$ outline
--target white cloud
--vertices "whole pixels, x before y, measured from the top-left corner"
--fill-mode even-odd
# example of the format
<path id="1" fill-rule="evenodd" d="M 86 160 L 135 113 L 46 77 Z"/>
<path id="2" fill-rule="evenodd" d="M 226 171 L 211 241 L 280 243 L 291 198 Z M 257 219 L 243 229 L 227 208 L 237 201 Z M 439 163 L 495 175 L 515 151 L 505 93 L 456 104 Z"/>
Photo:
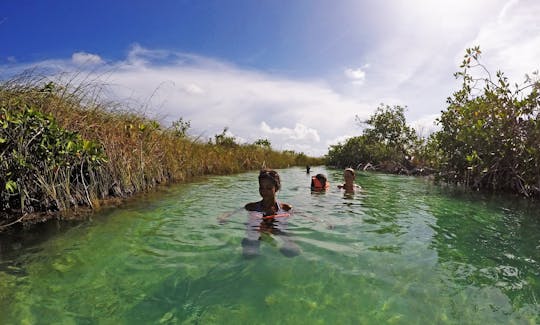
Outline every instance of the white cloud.
<path id="1" fill-rule="evenodd" d="M 312 155 L 324 155 L 330 145 L 345 141 L 348 137 L 361 134 L 361 130 L 355 121 L 356 114 L 362 119 L 367 118 L 381 102 L 390 105 L 407 105 L 407 120 L 420 131 L 433 129 L 432 122 L 446 106 L 446 98 L 459 88 L 459 81 L 454 79 L 453 73 L 458 70 L 465 48 L 479 44 L 483 52 L 482 61 L 491 72 L 500 69 L 508 75 L 512 83 L 523 81 L 523 75 L 540 68 L 540 2 L 533 0 L 455 0 L 397 0 L 391 4 L 381 3 L 383 13 L 372 46 L 359 53 L 358 62 L 345 62 L 332 75 L 335 79 L 322 75 L 301 80 L 266 72 L 242 68 L 221 60 L 190 54 L 145 48 L 137 44 L 133 45 L 125 59 L 117 62 L 104 62 L 99 55 L 81 52 L 74 54 L 71 60 L 53 59 L 32 64 L 56 71 L 76 70 L 80 74 L 80 63 L 89 61 L 97 64 L 88 68 L 88 80 L 106 77 L 112 96 L 122 103 L 140 103 L 148 113 L 167 122 L 182 118 L 191 122 L 192 128 L 189 132 L 195 136 L 208 137 L 221 133 L 226 126 L 239 138 L 249 142 L 268 137 L 274 148 L 299 151 Z M 12 74 L 30 66 L 17 63 L 0 67 L 1 75 Z M 370 67 L 359 62 L 370 62 Z"/>
<path id="2" fill-rule="evenodd" d="M 77 65 L 96 65 L 101 64 L 104 62 L 103 61 L 99 55 L 87 53 L 85 52 L 77 52 L 72 54 L 72 62 Z"/>
<path id="3" fill-rule="evenodd" d="M 413 127 L 416 131 L 419 136 L 426 137 L 430 134 L 440 129 L 440 128 L 436 123 L 436 119 L 441 116 L 439 115 L 441 114 L 434 114 L 430 115 L 424 116 L 423 117 L 409 123 L 411 127 Z"/>
<path id="4" fill-rule="evenodd" d="M 509 0 L 504 6 L 500 12 L 498 16 L 498 20 L 500 21 L 506 18 L 507 14 L 508 11 L 513 7 L 519 3 L 519 0 Z"/>
<path id="5" fill-rule="evenodd" d="M 345 144 L 347 141 L 349 139 L 355 136 L 356 135 L 343 135 L 338 137 L 337 137 L 326 141 L 326 145 L 329 146 L 339 144 Z M 358 136 L 357 134 L 356 136 Z"/>
<path id="6" fill-rule="evenodd" d="M 366 73 L 363 69 L 365 68 L 363 67 L 361 68 L 354 69 L 350 68 L 347 68 L 344 72 L 345 76 L 350 79 L 353 83 L 359 85 L 363 84 L 366 78 Z"/>
<path id="7" fill-rule="evenodd" d="M 379 26 L 380 42 L 362 56 L 362 60 L 370 62 L 369 82 L 360 88 L 350 88 L 345 90 L 351 96 L 361 98 L 363 102 L 407 105 L 406 115 L 408 120 L 431 120 L 447 107 L 446 99 L 461 86 L 452 74 L 458 70 L 466 48 L 475 45 L 480 45 L 483 52 L 482 61 L 493 74 L 500 68 L 514 82 L 521 82 L 525 73 L 539 69 L 540 61 L 540 25 L 537 17 L 540 17 L 540 2 L 533 0 L 481 0 L 472 2 L 464 0 L 451 1 L 407 0 L 398 0 L 385 8 L 385 20 L 393 23 Z"/>
<path id="8" fill-rule="evenodd" d="M 483 53 L 481 60 L 491 72 L 493 78 L 496 70 L 501 70 L 514 82 L 521 83 L 524 79 L 524 75 L 540 68 L 540 5 L 539 1 L 527 0 L 522 1 L 510 0 L 500 13 L 498 19 L 492 21 L 482 27 L 476 36 L 467 44 L 468 46 L 479 45 Z"/>
<path id="9" fill-rule="evenodd" d="M 190 94 L 194 94 L 196 95 L 205 93 L 204 92 L 204 90 L 196 84 L 191 83 L 186 85 L 185 85 L 182 87 L 186 93 Z"/>
<path id="10" fill-rule="evenodd" d="M 121 102 L 128 97 L 131 101 L 147 103 L 147 112 L 166 121 L 172 121 L 182 117 L 191 122 L 192 128 L 190 134 L 207 138 L 219 133 L 227 126 L 237 136 L 250 143 L 260 138 L 268 137 L 274 148 L 282 150 L 288 149 L 319 156 L 327 152 L 326 143 L 320 140 L 336 137 L 344 131 L 355 132 L 357 128 L 354 122 L 355 115 L 369 116 L 372 106 L 342 95 L 333 90 L 330 86 L 321 81 L 297 80 L 251 70 L 242 69 L 228 63 L 189 54 L 159 51 L 155 54 L 150 50 L 137 47 L 130 52 L 126 61 L 116 63 L 108 76 L 107 82 Z M 156 57 L 160 64 L 153 64 Z M 169 62 L 163 65 L 164 57 Z"/>
<path id="11" fill-rule="evenodd" d="M 263 132 L 269 134 L 273 134 L 282 136 L 287 139 L 298 140 L 305 140 L 318 142 L 321 140 L 316 129 L 309 128 L 304 125 L 300 123 L 296 123 L 294 129 L 284 127 L 278 128 L 271 128 L 267 123 L 263 121 L 260 127 Z"/>
<path id="12" fill-rule="evenodd" d="M 68 79 L 73 85 L 77 79 L 83 82 L 90 80 L 106 85 L 107 100 L 114 100 L 124 105 L 158 119 L 167 124 L 181 117 L 192 124 L 188 134 L 204 139 L 213 137 L 227 127 L 238 141 L 250 143 L 261 138 L 268 138 L 275 149 L 282 150 L 293 150 L 315 156 L 323 156 L 328 148 L 327 139 L 337 137 L 345 132 L 349 134 L 359 131 L 354 121 L 355 114 L 366 117 L 373 111 L 374 106 L 336 92 L 330 85 L 320 80 L 297 80 L 278 75 L 240 68 L 226 62 L 190 54 L 168 51 L 147 49 L 134 45 L 124 61 L 112 62 L 103 62 L 99 65 L 74 65 L 84 58 L 94 58 L 94 62 L 100 62 L 97 55 L 79 54 L 68 60 L 49 60 L 27 65 L 20 64 L 3 72 L 13 74 L 36 65 L 51 74 L 62 72 L 58 78 Z M 73 71 L 73 76 L 68 75 L 68 71 Z"/>

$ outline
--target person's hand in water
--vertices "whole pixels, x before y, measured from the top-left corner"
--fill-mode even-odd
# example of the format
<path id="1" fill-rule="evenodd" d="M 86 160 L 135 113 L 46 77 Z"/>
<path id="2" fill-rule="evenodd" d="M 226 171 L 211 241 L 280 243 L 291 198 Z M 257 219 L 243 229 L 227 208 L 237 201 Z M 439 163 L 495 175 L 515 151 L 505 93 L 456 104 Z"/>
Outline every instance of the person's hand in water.
<path id="1" fill-rule="evenodd" d="M 230 212 L 226 212 L 222 214 L 217 217 L 217 220 L 220 225 L 227 223 L 229 218 L 234 214 L 240 211 L 244 210 L 244 208 L 242 207 Z"/>
<path id="2" fill-rule="evenodd" d="M 229 216 L 230 218 L 231 213 L 230 212 L 228 213 L 223 213 L 222 215 L 218 216 L 217 220 L 220 225 L 225 224 L 228 220 Z"/>

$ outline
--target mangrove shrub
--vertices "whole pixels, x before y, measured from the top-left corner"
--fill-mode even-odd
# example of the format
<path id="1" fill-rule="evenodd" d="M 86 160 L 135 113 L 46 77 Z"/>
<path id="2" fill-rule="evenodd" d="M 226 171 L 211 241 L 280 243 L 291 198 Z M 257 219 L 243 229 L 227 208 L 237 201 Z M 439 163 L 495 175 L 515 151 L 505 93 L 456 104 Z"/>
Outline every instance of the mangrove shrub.
<path id="1" fill-rule="evenodd" d="M 501 71 L 497 71 L 494 80 L 484 65 L 479 62 L 481 52 L 479 47 L 467 49 L 461 66 L 462 70 L 456 73 L 456 78 L 462 79 L 462 87 L 447 99 L 448 107 L 438 120 L 441 130 L 435 134 L 440 160 L 441 178 L 449 182 L 462 183 L 474 188 L 515 192 L 527 196 L 540 196 L 540 101 L 538 72 L 534 72 L 531 76 L 527 76 L 524 83 L 511 85 L 508 79 Z M 484 73 L 484 77 L 476 77 L 471 73 L 479 69 Z"/>
<path id="2" fill-rule="evenodd" d="M 36 211 L 57 210 L 65 210 L 67 203 L 73 206 L 82 205 L 92 205 L 94 191 L 88 188 L 94 184 L 95 170 L 106 161 L 103 149 L 98 143 L 84 139 L 79 134 L 62 129 L 50 115 L 46 115 L 26 105 L 20 105 L 15 101 L 2 103 L 0 111 L 0 208 L 4 211 L 16 210 L 24 213 Z"/>
<path id="3" fill-rule="evenodd" d="M 370 163 L 374 165 L 387 166 L 393 166 L 394 169 L 406 168 L 410 168 L 411 159 L 418 150 L 418 146 L 422 143 L 417 136 L 414 130 L 406 124 L 406 120 L 404 114 L 405 108 L 399 105 L 393 106 L 381 104 L 373 115 L 369 119 L 364 121 L 356 117 L 358 124 L 365 127 L 362 135 L 350 138 L 345 143 L 331 146 L 326 157 L 327 164 L 342 167 L 363 165 Z"/>

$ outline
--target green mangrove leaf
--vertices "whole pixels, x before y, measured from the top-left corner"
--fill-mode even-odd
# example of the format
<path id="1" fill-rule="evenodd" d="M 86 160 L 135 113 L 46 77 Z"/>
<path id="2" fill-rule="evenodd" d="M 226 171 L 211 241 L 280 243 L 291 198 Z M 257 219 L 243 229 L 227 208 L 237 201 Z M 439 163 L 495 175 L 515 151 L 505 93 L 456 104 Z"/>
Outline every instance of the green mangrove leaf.
<path id="1" fill-rule="evenodd" d="M 68 141 L 66 148 L 68 151 L 72 151 L 75 148 L 76 144 L 72 141 Z"/>
<path id="2" fill-rule="evenodd" d="M 15 193 L 17 189 L 17 183 L 12 180 L 8 180 L 5 185 L 5 189 L 10 193 Z"/>
<path id="3" fill-rule="evenodd" d="M 93 147 L 93 142 L 88 140 L 83 140 L 83 150 L 86 151 L 90 151 Z"/>

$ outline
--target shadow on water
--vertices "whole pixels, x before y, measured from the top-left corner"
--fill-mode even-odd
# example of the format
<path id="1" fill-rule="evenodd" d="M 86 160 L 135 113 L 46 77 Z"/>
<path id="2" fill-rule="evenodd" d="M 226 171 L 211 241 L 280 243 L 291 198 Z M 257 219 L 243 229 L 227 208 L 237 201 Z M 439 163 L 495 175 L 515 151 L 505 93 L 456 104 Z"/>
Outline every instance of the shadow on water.
<path id="1" fill-rule="evenodd" d="M 91 221 L 85 220 L 49 220 L 49 221 L 29 226 L 17 225 L 6 231 L 0 233 L 0 271 L 13 274 L 25 274 L 24 267 L 26 261 L 24 256 L 30 256 L 43 250 L 40 245 L 52 237 L 60 235 L 74 228 L 87 226 Z"/>
<path id="2" fill-rule="evenodd" d="M 78 230 L 83 232 L 95 225 L 95 223 L 107 222 L 107 218 L 114 213 L 118 209 L 124 209 L 130 207 L 132 204 L 145 206 L 150 209 L 155 205 L 158 198 L 170 191 L 170 188 L 164 186 L 157 189 L 157 191 L 152 193 L 141 193 L 133 197 L 127 199 L 120 203 L 109 204 L 108 206 L 104 206 L 97 212 L 84 213 L 71 219 L 59 217 L 42 222 L 26 225 L 20 223 L 0 233 L 0 272 L 5 272 L 9 274 L 25 274 L 24 265 L 30 262 L 34 255 L 43 251 L 43 244 L 56 237 L 62 236 L 71 231 Z"/>

